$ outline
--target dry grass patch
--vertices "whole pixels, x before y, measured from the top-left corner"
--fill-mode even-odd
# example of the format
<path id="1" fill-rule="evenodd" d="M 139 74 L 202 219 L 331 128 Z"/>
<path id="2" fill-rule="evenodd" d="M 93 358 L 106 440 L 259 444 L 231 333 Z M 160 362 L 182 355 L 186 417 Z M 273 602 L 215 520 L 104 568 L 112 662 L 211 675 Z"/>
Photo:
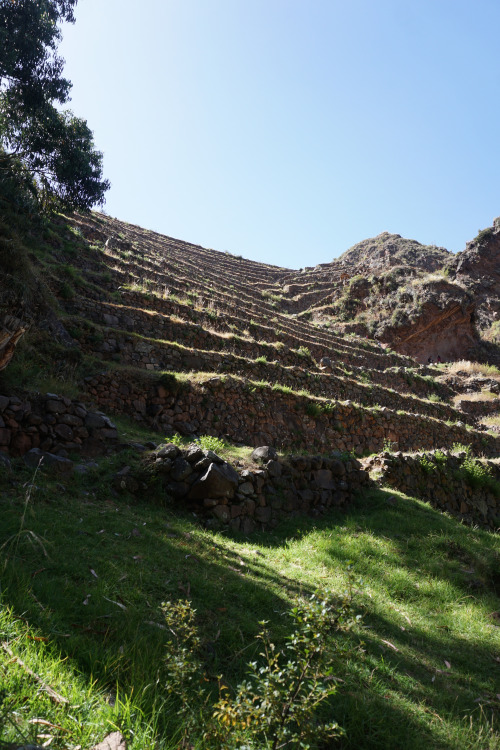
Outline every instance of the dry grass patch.
<path id="1" fill-rule="evenodd" d="M 454 402 L 455 406 L 459 401 L 484 402 L 488 402 L 495 401 L 499 399 L 498 395 L 492 392 L 487 390 L 471 393 L 457 394 L 454 398 Z"/>
<path id="2" fill-rule="evenodd" d="M 493 379 L 500 381 L 500 372 L 498 368 L 493 365 L 489 365 L 481 363 L 464 360 L 460 360 L 449 364 L 446 367 L 448 374 L 455 375 L 478 376 L 487 376 Z"/>

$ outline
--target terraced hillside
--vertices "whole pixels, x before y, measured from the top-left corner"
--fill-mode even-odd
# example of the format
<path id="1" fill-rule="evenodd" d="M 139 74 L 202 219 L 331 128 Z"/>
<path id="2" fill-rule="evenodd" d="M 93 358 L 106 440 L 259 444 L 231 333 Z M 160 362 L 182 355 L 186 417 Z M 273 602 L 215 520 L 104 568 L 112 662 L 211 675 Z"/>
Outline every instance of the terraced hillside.
<path id="1" fill-rule="evenodd" d="M 322 326 L 291 310 L 291 302 L 304 307 L 342 282 L 326 279 L 323 267 L 306 273 L 313 281 L 297 290 L 297 273 L 186 243 L 99 214 L 63 219 L 46 232 L 46 243 L 31 256 L 58 303 L 58 324 L 49 326 L 45 319 L 24 338 L 24 348 L 43 353 L 44 347 L 59 346 L 51 355 L 51 372 L 75 382 L 80 398 L 109 414 L 124 414 L 165 434 L 176 432 L 186 435 L 210 434 L 251 445 L 271 444 L 282 449 L 354 451 L 358 456 L 388 448 L 408 451 L 466 444 L 488 455 L 496 455 L 499 443 L 493 429 L 497 410 L 495 393 L 484 407 L 480 391 L 492 391 L 490 384 L 461 377 L 444 378 L 441 368 L 422 366 L 409 357 L 394 352 L 376 341 L 343 332 L 338 325 Z M 474 407 L 462 391 L 478 390 Z M 433 267 L 443 254 L 437 249 L 429 262 Z"/>
<path id="2" fill-rule="evenodd" d="M 2 593 L 9 607 L 0 608 L 0 688 L 14 696 L 2 710 L 12 719 L 5 733 L 0 712 L 0 740 L 53 742 L 53 747 L 100 750 L 109 731 L 131 750 L 189 747 L 219 748 L 227 744 L 208 736 L 219 729 L 210 717 L 222 682 L 232 696 L 247 672 L 246 658 L 257 658 L 261 646 L 250 646 L 263 616 L 278 628 L 278 650 L 290 635 L 282 614 L 323 585 L 363 602 L 367 627 L 357 620 L 352 635 L 335 631 L 332 642 L 348 637 L 353 650 L 334 658 L 341 700 L 333 696 L 325 713 L 347 728 L 339 749 L 498 748 L 497 688 L 498 530 L 500 526 L 500 371 L 490 364 L 456 360 L 427 366 L 368 336 L 357 315 L 340 322 L 335 300 L 353 298 L 376 273 L 388 281 L 394 269 L 411 268 L 415 279 L 432 277 L 448 254 L 386 236 L 364 243 L 333 264 L 297 271 L 260 264 L 154 233 L 99 214 L 45 219 L 14 234 L 0 222 L 0 262 L 7 257 L 0 283 L 0 310 L 6 335 L 0 342 L 0 498 L 2 520 Z M 203 717 L 202 726 L 187 722 L 175 694 L 175 680 L 165 660 L 172 628 L 168 607 L 184 612 L 190 601 L 201 637 L 200 662 L 209 695 L 195 698 L 190 712 Z M 467 260 L 475 275 L 474 288 L 481 283 L 479 248 L 474 244 Z M 348 559 L 367 582 L 366 595 L 353 586 Z M 63 701 L 51 706 L 47 686 Z"/>

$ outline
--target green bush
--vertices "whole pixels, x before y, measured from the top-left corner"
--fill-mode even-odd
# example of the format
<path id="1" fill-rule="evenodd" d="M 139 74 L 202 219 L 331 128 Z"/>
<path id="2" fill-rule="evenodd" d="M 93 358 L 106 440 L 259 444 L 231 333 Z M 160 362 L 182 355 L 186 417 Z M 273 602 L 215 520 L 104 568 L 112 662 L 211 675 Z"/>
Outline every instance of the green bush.
<path id="1" fill-rule="evenodd" d="M 223 453 L 227 451 L 228 447 L 227 443 L 223 440 L 217 437 L 209 435 L 204 435 L 197 438 L 195 442 L 199 444 L 204 450 L 210 450 L 216 453 Z"/>
<path id="2" fill-rule="evenodd" d="M 311 749 L 323 747 L 325 742 L 344 733 L 336 722 L 330 719 L 322 722 L 318 708 L 338 690 L 332 681 L 336 660 L 347 657 L 338 632 L 348 629 L 360 616 L 354 617 L 352 611 L 354 581 L 350 565 L 347 589 L 340 597 L 334 598 L 329 591 L 320 592 L 307 599 L 300 599 L 290 613 L 293 624 L 293 631 L 282 648 L 276 646 L 264 622 L 260 622 L 262 629 L 257 638 L 262 647 L 259 660 L 248 663 L 248 678 L 237 686 L 234 693 L 219 679 L 219 695 L 212 707 L 201 657 L 201 643 L 195 622 L 195 613 L 187 600 L 162 605 L 168 636 L 164 664 L 166 671 L 166 687 L 182 726 L 182 738 L 180 746 L 232 750 L 275 750 L 279 748 L 296 748 Z"/>

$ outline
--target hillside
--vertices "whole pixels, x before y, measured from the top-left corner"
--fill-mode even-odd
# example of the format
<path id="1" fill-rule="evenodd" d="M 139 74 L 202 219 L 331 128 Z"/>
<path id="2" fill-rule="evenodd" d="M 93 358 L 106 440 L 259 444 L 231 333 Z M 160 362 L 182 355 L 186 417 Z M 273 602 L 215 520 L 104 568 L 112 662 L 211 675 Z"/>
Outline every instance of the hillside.
<path id="1" fill-rule="evenodd" d="M 245 674 L 246 654 L 257 657 L 259 647 L 250 645 L 263 618 L 272 620 L 280 645 L 290 633 L 282 617 L 319 586 L 349 592 L 349 605 L 366 611 L 367 629 L 355 621 L 334 631 L 349 656 L 335 656 L 340 698 L 329 704 L 348 734 L 318 748 L 499 747 L 493 671 L 498 656 L 491 616 L 498 610 L 500 382 L 494 339 L 496 226 L 457 255 L 387 233 L 358 244 L 334 262 L 296 271 L 263 264 L 175 239 L 96 213 L 35 220 L 15 210 L 2 221 L 0 303 L 4 334 L 0 344 L 0 480 L 6 601 L 1 640 L 11 651 L 0 652 L 0 678 L 19 697 L 29 695 L 25 708 L 0 741 L 34 734 L 33 716 L 51 723 L 55 747 L 88 750 L 112 728 L 123 732 L 131 749 L 190 747 L 183 709 L 170 694 L 164 659 L 168 641 L 161 602 L 187 599 L 196 607 L 201 643 L 197 651 L 213 701 L 220 673 L 233 693 Z M 60 658 L 69 660 L 62 679 L 51 678 L 75 708 L 72 713 L 46 703 L 12 668 L 16 655 L 33 670 L 51 674 Z M 347 560 L 367 582 L 366 592 L 351 581 Z M 476 601 L 466 614 L 455 603 L 473 590 Z M 219 735 L 199 747 L 226 748 Z M 460 667 L 449 677 L 441 661 Z M 382 692 L 371 682 L 374 669 L 379 675 Z M 483 362 L 463 361 L 470 352 Z M 439 354 L 445 362 L 426 365 Z M 87 686 L 96 679 L 100 694 Z M 98 706 L 98 721 L 88 718 Z"/>

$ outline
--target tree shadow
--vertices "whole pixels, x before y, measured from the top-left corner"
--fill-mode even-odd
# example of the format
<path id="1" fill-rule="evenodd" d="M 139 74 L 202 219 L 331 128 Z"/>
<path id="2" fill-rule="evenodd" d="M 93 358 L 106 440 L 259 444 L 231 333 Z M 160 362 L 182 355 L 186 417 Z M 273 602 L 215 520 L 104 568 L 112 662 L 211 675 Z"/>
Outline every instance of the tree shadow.
<path id="1" fill-rule="evenodd" d="M 258 533 L 249 538 L 228 534 L 228 546 L 219 536 L 194 526 L 192 517 L 149 505 L 147 497 L 135 504 L 101 493 L 97 499 L 75 481 L 63 486 L 53 483 L 40 487 L 26 517 L 26 526 L 43 541 L 48 558 L 40 546 L 23 539 L 2 573 L 2 597 L 18 616 L 43 636 L 75 669 L 109 690 L 140 692 L 146 715 L 155 702 L 151 686 L 164 684 L 163 655 L 168 635 L 161 612 L 162 603 L 188 597 L 197 613 L 209 686 L 216 690 L 218 674 L 232 687 L 245 676 L 245 665 L 258 656 L 259 646 L 255 639 L 263 620 L 272 621 L 277 644 L 290 632 L 289 607 L 293 596 L 312 593 L 315 586 L 277 571 L 265 556 L 265 550 L 282 548 L 316 532 L 331 531 L 331 540 L 321 551 L 326 567 L 346 567 L 354 554 L 370 568 L 370 577 L 388 588 L 397 604 L 419 599 L 419 588 L 405 593 L 407 582 L 430 576 L 453 586 L 457 597 L 471 596 L 470 575 L 460 571 L 455 563 L 478 567 L 483 580 L 490 561 L 485 559 L 484 532 L 469 529 L 426 505 L 397 494 L 396 506 L 386 502 L 394 493 L 376 492 L 359 499 L 348 513 L 336 511 L 321 519 L 296 518 L 271 533 Z M 491 661 L 491 648 L 474 642 L 474 659 L 483 670 L 483 678 L 471 670 L 469 640 L 439 628 L 438 618 L 432 634 L 417 625 L 390 616 L 380 607 L 371 607 L 365 596 L 366 613 L 363 627 L 344 637 L 351 651 L 358 655 L 337 664 L 342 687 L 336 699 L 335 718 L 349 730 L 342 747 L 419 748 L 436 740 L 414 706 L 438 713 L 450 712 L 449 687 L 455 691 L 458 710 L 466 714 L 478 709 L 471 701 L 489 689 L 484 674 Z M 23 501 L 19 486 L 1 495 L 2 525 L 0 543 L 17 533 Z M 430 561 L 414 571 L 415 546 L 432 536 L 449 563 L 439 572 Z M 483 592 L 473 592 L 489 603 L 496 594 L 489 581 Z M 440 747 L 452 749 L 454 740 L 443 737 Z M 400 569 L 408 572 L 406 583 L 397 580 Z M 447 674 L 446 659 L 452 666 L 452 678 Z M 407 705 L 397 696 L 407 691 Z M 359 649 L 360 638 L 365 642 L 363 654 Z"/>

